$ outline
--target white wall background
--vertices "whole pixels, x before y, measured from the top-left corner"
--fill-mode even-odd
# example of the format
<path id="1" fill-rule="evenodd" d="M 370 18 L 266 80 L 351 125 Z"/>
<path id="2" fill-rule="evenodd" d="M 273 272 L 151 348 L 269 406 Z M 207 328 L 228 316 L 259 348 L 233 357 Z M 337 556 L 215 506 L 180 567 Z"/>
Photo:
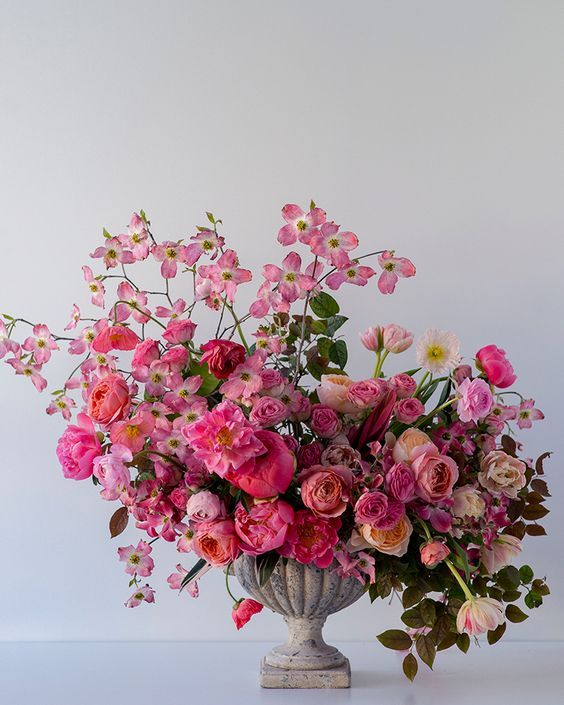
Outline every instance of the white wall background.
<path id="1" fill-rule="evenodd" d="M 533 539 L 525 557 L 549 580 L 554 592 L 534 618 L 509 630 L 509 639 L 560 639 L 564 614 L 560 508 L 563 496 L 562 367 L 564 116 L 564 4 L 559 1 L 296 2 L 62 1 L 1 0 L 0 5 L 0 309 L 63 327 L 73 301 L 86 302 L 80 270 L 104 226 L 118 232 L 134 209 L 145 208 L 160 238 L 188 236 L 206 208 L 221 216 L 245 266 L 281 258 L 274 237 L 280 225 L 279 208 L 287 202 L 307 203 L 312 196 L 336 221 L 358 233 L 366 249 L 393 247 L 417 262 L 418 279 L 402 283 L 394 297 L 381 297 L 375 287 L 343 291 L 351 340 L 368 324 L 396 321 L 419 333 L 430 325 L 457 331 L 470 357 L 481 345 L 493 342 L 506 348 L 519 375 L 519 389 L 535 397 L 548 418 L 525 436 L 530 455 L 548 449 L 556 452 L 547 472 L 553 491 L 548 539 Z M 63 480 L 53 450 L 64 423 L 44 415 L 46 400 L 4 366 L 0 370 L 1 483 L 0 640 L 274 639 L 284 631 L 280 619 L 267 613 L 236 635 L 219 573 L 205 579 L 198 602 L 170 591 L 164 580 L 178 558 L 170 546 L 158 547 L 157 605 L 126 611 L 127 579 L 116 557 L 116 547 L 135 540 L 135 529 L 110 543 L 106 523 L 114 506 L 99 500 L 93 486 Z M 330 638 L 366 639 L 397 622 L 397 610 L 363 601 L 329 621 Z M 353 367 L 361 377 L 369 368 L 368 353 L 352 345 Z"/>

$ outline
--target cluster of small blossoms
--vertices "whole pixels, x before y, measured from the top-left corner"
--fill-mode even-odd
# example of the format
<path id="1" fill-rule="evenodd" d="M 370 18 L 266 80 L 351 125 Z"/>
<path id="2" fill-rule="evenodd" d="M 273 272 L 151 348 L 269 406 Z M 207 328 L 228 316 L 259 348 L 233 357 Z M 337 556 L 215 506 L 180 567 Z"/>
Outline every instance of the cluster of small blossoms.
<path id="1" fill-rule="evenodd" d="M 190 567 L 179 561 L 167 580 L 170 588 L 197 597 L 202 576 L 213 566 L 227 571 L 243 553 L 255 558 L 266 581 L 281 561 L 295 560 L 363 583 L 371 599 L 402 591 L 408 631 L 390 630 L 379 637 L 385 645 L 409 651 L 404 671 L 412 677 L 414 648 L 427 665 L 436 651 L 487 630 L 498 639 L 506 619 L 521 621 L 514 602 L 520 586 L 526 586 L 525 605 L 537 608 L 548 589 L 526 565 L 519 572 L 511 563 L 519 556 L 523 537 L 545 532 L 537 521 L 546 514 L 542 459 L 534 466 L 519 458 L 515 432 L 544 417 L 532 401 L 509 389 L 517 379 L 504 351 L 493 344 L 479 349 L 472 364 L 463 362 L 456 334 L 430 328 L 418 338 L 398 324 L 374 325 L 360 335 L 362 345 L 374 355 L 373 367 L 362 376 L 347 374 L 348 346 L 340 331 L 347 320 L 331 294 L 346 283 L 365 286 L 380 267 L 378 290 L 391 295 L 399 279 L 415 275 L 413 263 L 388 249 L 358 256 L 359 237 L 334 223 L 312 202 L 308 212 L 293 204 L 284 206 L 278 240 L 282 246 L 304 246 L 302 254 L 292 250 L 277 264 L 264 265 L 256 299 L 242 316 L 236 312 L 237 289 L 253 278 L 218 230 L 222 223 L 208 212 L 208 223 L 187 239 L 156 241 L 145 213 L 133 214 L 126 233 L 113 236 L 104 229 L 104 242 L 90 255 L 106 267 L 99 275 L 86 265 L 82 270 L 92 304 L 103 313 L 85 316 L 75 303 L 63 336 L 53 335 L 46 326 L 7 316 L 0 324 L 0 357 L 43 392 L 47 385 L 42 368 L 64 343 L 70 355 L 81 358 L 47 407 L 47 414 L 61 413 L 68 425 L 57 444 L 57 453 L 65 478 L 91 480 L 104 500 L 119 503 L 110 521 L 111 536 L 118 536 L 131 520 L 144 537 L 117 549 L 134 591 L 126 602 L 128 608 L 155 601 L 155 591 L 146 581 L 154 571 L 153 546 L 158 540 L 175 544 L 179 554 L 196 556 Z M 158 291 L 141 287 L 132 274 L 134 264 L 152 259 L 163 283 Z M 387 377 L 384 372 L 386 357 L 406 352 L 414 345 L 417 368 Z M 237 629 L 263 608 L 257 601 L 234 597 L 227 582 Z M 216 335 L 199 341 L 195 312 L 202 303 L 216 319 Z M 18 343 L 13 336 L 21 325 L 31 325 L 31 334 Z M 177 283 L 180 296 L 172 296 L 171 284 Z"/>

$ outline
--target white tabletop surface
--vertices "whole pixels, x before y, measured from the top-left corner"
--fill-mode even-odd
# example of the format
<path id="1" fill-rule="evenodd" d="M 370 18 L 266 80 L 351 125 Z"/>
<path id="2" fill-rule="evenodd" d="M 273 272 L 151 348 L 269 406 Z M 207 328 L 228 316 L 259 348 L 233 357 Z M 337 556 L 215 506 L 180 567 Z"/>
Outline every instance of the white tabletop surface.
<path id="1" fill-rule="evenodd" d="M 491 647 L 474 648 L 465 656 L 455 650 L 440 654 L 433 673 L 423 665 L 414 684 L 410 684 L 402 675 L 399 655 L 373 643 L 343 643 L 338 645 L 350 659 L 353 672 L 353 686 L 350 690 L 318 691 L 262 690 L 257 683 L 259 659 L 271 645 L 245 642 L 207 642 L 9 643 L 0 643 L 0 704 L 5 705 L 229 705 L 324 704 L 343 703 L 379 705 L 498 705 L 503 702 L 512 705 L 562 705 L 564 701 L 564 642 L 504 643 Z"/>

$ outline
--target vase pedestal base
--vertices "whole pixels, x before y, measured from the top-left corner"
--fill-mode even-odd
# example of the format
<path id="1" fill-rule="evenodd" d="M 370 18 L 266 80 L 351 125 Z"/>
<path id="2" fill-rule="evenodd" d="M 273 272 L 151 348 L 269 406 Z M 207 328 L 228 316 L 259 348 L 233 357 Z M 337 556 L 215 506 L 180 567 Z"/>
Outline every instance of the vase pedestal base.
<path id="1" fill-rule="evenodd" d="M 263 657 L 261 662 L 260 673 L 260 685 L 264 688 L 296 689 L 333 688 L 349 688 L 351 684 L 351 673 L 348 659 L 338 666 L 321 670 L 306 670 L 288 669 L 270 666 Z"/>

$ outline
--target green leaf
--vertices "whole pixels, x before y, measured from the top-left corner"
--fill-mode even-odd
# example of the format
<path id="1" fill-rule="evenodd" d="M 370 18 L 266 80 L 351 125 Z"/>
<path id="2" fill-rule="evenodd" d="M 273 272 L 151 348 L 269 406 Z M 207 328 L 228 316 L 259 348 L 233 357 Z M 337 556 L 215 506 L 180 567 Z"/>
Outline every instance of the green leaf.
<path id="1" fill-rule="evenodd" d="M 402 595 L 402 604 L 406 609 L 411 607 L 418 603 L 423 598 L 424 594 L 419 588 L 413 586 L 405 589 Z"/>
<path id="2" fill-rule="evenodd" d="M 104 238 L 109 239 L 112 237 L 110 233 L 105 229 L 107 228 L 103 228 L 103 234 Z"/>
<path id="3" fill-rule="evenodd" d="M 317 335 L 321 334 L 325 332 L 327 328 L 327 324 L 325 320 L 312 319 L 310 325 L 310 329 L 313 334 Z"/>
<path id="4" fill-rule="evenodd" d="M 471 572 L 468 560 L 467 552 L 464 549 L 456 540 L 452 539 L 453 544 L 457 555 L 453 557 L 455 563 L 460 569 L 464 571 L 466 580 L 468 583 L 470 580 L 470 576 Z"/>
<path id="5" fill-rule="evenodd" d="M 445 382 L 441 394 L 437 403 L 437 406 L 441 406 L 446 402 L 450 395 L 452 387 L 452 382 L 450 378 Z"/>
<path id="6" fill-rule="evenodd" d="M 327 319 L 327 327 L 325 333 L 331 338 L 336 332 L 339 329 L 347 322 L 348 318 L 342 315 L 336 315 Z"/>
<path id="7" fill-rule="evenodd" d="M 401 619 L 408 627 L 416 629 L 424 627 L 425 623 L 417 606 L 406 611 L 401 615 Z"/>
<path id="8" fill-rule="evenodd" d="M 377 635 L 377 639 L 387 648 L 401 651 L 410 649 L 412 644 L 412 639 L 407 633 L 401 630 L 396 630 L 392 629 Z"/>
<path id="9" fill-rule="evenodd" d="M 316 207 L 316 205 L 312 198 L 310 201 L 310 211 L 315 209 Z"/>
<path id="10" fill-rule="evenodd" d="M 200 396 L 207 396 L 213 392 L 219 384 L 219 380 L 210 372 L 207 363 L 199 363 L 194 360 L 190 363 L 190 375 L 199 375 L 203 381 L 197 393 Z"/>
<path id="11" fill-rule="evenodd" d="M 325 292 L 321 292 L 311 299 L 309 303 L 312 311 L 321 318 L 329 318 L 339 313 L 340 307 L 336 300 L 331 296 Z"/>
<path id="12" fill-rule="evenodd" d="M 519 570 L 519 575 L 521 583 L 526 584 L 530 583 L 533 579 L 534 575 L 532 568 L 528 565 L 523 565 Z"/>
<path id="13" fill-rule="evenodd" d="M 437 651 L 445 650 L 453 646 L 457 642 L 458 634 L 451 631 L 447 636 L 446 635 L 437 647 Z"/>
<path id="14" fill-rule="evenodd" d="M 422 618 L 426 627 L 433 627 L 435 623 L 436 619 L 436 609 L 433 600 L 429 599 L 424 599 L 419 606 L 419 610 Z"/>
<path id="15" fill-rule="evenodd" d="M 530 609 L 538 608 L 543 602 L 543 597 L 534 591 L 530 591 L 524 598 L 525 605 Z"/>
<path id="16" fill-rule="evenodd" d="M 343 370 L 348 360 L 348 353 L 346 344 L 344 340 L 338 340 L 334 342 L 329 351 L 329 356 L 330 360 L 336 364 Z"/>
<path id="17" fill-rule="evenodd" d="M 518 623 L 522 622 L 529 617 L 517 606 L 513 604 L 507 606 L 505 613 L 508 620 L 514 623 Z"/>
<path id="18" fill-rule="evenodd" d="M 532 589 L 539 594 L 543 596 L 546 596 L 550 594 L 550 591 L 547 584 L 543 580 L 539 579 L 535 579 L 532 583 Z"/>
<path id="19" fill-rule="evenodd" d="M 488 644 L 492 645 L 501 639 L 506 630 L 506 624 L 505 622 L 498 626 L 495 630 L 489 630 L 487 633 L 487 638 Z"/>
<path id="20" fill-rule="evenodd" d="M 417 638 L 416 645 L 417 652 L 422 661 L 431 669 L 432 669 L 436 653 L 436 648 L 431 638 L 425 635 L 422 635 Z"/>
<path id="21" fill-rule="evenodd" d="M 127 508 L 122 506 L 116 510 L 110 519 L 109 524 L 109 528 L 111 539 L 119 535 L 124 531 L 127 526 L 129 518 L 129 514 Z"/>
<path id="22" fill-rule="evenodd" d="M 270 578 L 277 564 L 280 557 L 278 553 L 274 551 L 270 551 L 270 552 L 262 554 L 256 557 L 255 564 L 255 568 L 258 582 L 260 587 L 264 587 Z"/>
<path id="23" fill-rule="evenodd" d="M 188 573 L 183 577 L 180 587 L 180 591 L 182 591 L 184 587 L 190 583 L 208 563 L 204 559 L 200 558 L 194 565 Z"/>
<path id="24" fill-rule="evenodd" d="M 417 660 L 413 654 L 409 653 L 405 657 L 402 664 L 403 671 L 405 675 L 412 683 L 418 671 L 418 665 Z"/>
<path id="25" fill-rule="evenodd" d="M 332 345 L 332 341 L 328 338 L 324 337 L 320 337 L 317 341 L 318 352 L 320 356 L 328 358 L 329 356 L 329 350 Z"/>
<path id="26" fill-rule="evenodd" d="M 3 313 L 2 315 L 6 320 L 13 321 L 15 320 L 14 317 L 11 316 L 7 314 Z"/>
<path id="27" fill-rule="evenodd" d="M 513 590 L 519 587 L 521 581 L 519 572 L 515 566 L 507 566 L 498 572 L 496 576 L 497 584 L 505 590 Z"/>
<path id="28" fill-rule="evenodd" d="M 503 601 L 508 602 L 514 602 L 519 599 L 521 595 L 521 591 L 517 590 L 508 590 L 502 593 L 502 597 Z M 495 598 L 493 599 L 497 599 L 494 594 L 490 595 Z"/>
<path id="29" fill-rule="evenodd" d="M 458 636 L 456 642 L 457 647 L 464 653 L 468 651 L 470 644 L 470 639 L 468 634 L 464 633 Z"/>
<path id="30" fill-rule="evenodd" d="M 209 222 L 215 225 L 215 219 L 212 213 L 210 212 L 206 212 L 207 220 L 208 218 Z"/>

